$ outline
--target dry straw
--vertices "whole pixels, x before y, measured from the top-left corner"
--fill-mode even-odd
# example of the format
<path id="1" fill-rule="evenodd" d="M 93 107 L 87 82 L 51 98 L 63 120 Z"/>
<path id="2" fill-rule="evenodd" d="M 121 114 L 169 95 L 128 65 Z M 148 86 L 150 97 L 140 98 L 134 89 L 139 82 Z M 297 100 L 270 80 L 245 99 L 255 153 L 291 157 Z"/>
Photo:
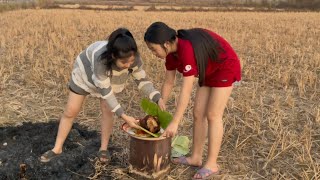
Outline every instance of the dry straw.
<path id="1" fill-rule="evenodd" d="M 224 138 L 218 162 L 224 171 L 220 179 L 320 179 L 320 107 L 319 103 L 320 95 L 320 13 L 284 13 L 228 12 L 121 12 L 69 10 L 20 10 L 20 11 L 0 13 L 0 126 L 17 125 L 25 121 L 44 122 L 58 119 L 64 108 L 67 96 L 67 84 L 76 55 L 92 42 L 103 39 L 116 28 L 124 26 L 131 30 L 136 39 L 145 63 L 145 68 L 150 78 L 159 90 L 164 73 L 163 62 L 152 56 L 143 41 L 144 30 L 154 21 L 163 21 L 176 28 L 204 27 L 215 31 L 227 39 L 239 54 L 243 68 L 243 81 L 240 87 L 235 88 L 224 115 Z M 141 96 L 133 82 L 128 80 L 128 88 L 117 97 L 128 113 L 136 117 L 144 117 L 138 104 Z M 76 121 L 98 131 L 100 113 L 98 100 L 89 97 Z M 95 179 L 105 172 L 105 168 L 113 168 L 112 175 L 115 179 L 131 179 L 126 172 L 128 150 L 116 156 L 120 157 L 118 166 L 103 167 L 93 163 L 97 170 L 88 178 Z M 115 126 L 111 142 L 115 147 L 128 148 L 128 136 L 119 130 L 122 120 L 115 120 Z M 179 129 L 179 134 L 192 137 L 192 113 L 193 101 L 191 101 Z M 173 166 L 167 179 L 185 179 L 193 175 L 196 170 L 182 166 Z M 175 87 L 167 108 L 173 112 L 176 98 L 179 93 L 179 88 Z M 182 82 L 180 76 L 177 81 L 177 86 Z"/>

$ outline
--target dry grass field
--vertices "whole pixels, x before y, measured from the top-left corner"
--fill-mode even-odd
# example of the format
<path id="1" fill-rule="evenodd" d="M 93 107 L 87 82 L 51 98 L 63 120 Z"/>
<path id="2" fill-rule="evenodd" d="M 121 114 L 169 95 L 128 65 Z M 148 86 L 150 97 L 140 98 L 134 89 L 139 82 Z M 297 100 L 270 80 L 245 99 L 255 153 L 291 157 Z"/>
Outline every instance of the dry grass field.
<path id="1" fill-rule="evenodd" d="M 154 21 L 163 21 L 176 28 L 202 27 L 211 29 L 226 38 L 232 45 L 240 57 L 243 68 L 243 81 L 240 87 L 235 88 L 224 115 L 225 131 L 222 147 L 218 161 L 224 173 L 217 179 L 320 179 L 320 17 L 320 13 L 294 13 L 290 12 L 276 13 L 241 12 L 151 12 L 133 11 L 129 12 L 76 10 L 40 10 L 20 10 L 0 14 L 0 126 L 16 126 L 24 122 L 40 122 L 57 121 L 64 108 L 67 96 L 67 83 L 69 79 L 73 62 L 80 51 L 94 41 L 103 39 L 116 28 L 124 26 L 130 29 L 135 37 L 145 64 L 145 69 L 157 88 L 160 88 L 163 79 L 164 63 L 151 54 L 142 40 L 147 27 Z M 118 98 L 128 114 L 139 117 L 143 115 L 138 103 L 142 96 L 132 81 L 128 81 L 128 87 Z M 83 109 L 77 119 L 79 123 L 85 125 L 91 129 L 99 131 L 99 100 L 89 97 L 86 101 Z M 129 137 L 118 128 L 124 122 L 117 118 L 111 142 L 115 146 L 128 149 Z M 189 179 L 195 172 L 193 168 L 173 165 L 167 179 Z M 179 135 L 187 135 L 192 138 L 192 113 L 193 101 L 191 101 L 179 129 Z M 112 167 L 111 172 L 116 179 L 131 179 L 126 173 L 125 161 L 122 166 Z M 174 99 L 179 93 L 179 88 L 175 87 L 167 108 L 174 113 Z M 123 153 L 123 160 L 127 159 L 128 153 Z M 182 81 L 178 77 L 177 84 Z"/>

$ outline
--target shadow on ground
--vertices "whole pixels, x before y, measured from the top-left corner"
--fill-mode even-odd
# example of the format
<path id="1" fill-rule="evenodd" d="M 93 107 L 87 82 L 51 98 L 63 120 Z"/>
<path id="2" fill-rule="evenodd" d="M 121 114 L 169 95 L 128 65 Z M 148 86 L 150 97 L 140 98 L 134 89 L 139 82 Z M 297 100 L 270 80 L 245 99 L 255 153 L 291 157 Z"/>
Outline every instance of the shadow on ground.
<path id="1" fill-rule="evenodd" d="M 62 155 L 47 163 L 43 163 L 39 161 L 40 155 L 53 147 L 58 127 L 58 122 L 50 122 L 48 123 L 24 123 L 23 125 L 15 127 L 0 127 L 0 179 L 19 179 L 23 178 L 28 179 L 84 179 L 96 173 L 95 164 L 96 166 L 96 154 L 100 146 L 100 135 L 95 131 L 90 131 L 83 127 L 75 123 L 65 143 Z M 112 154 L 121 154 L 122 149 L 113 147 L 112 146 L 112 141 L 109 149 Z M 112 156 L 110 165 L 119 167 L 122 164 L 117 164 L 117 158 L 122 158 Z M 103 178 L 106 179 L 111 179 L 110 173 L 106 172 Z"/>

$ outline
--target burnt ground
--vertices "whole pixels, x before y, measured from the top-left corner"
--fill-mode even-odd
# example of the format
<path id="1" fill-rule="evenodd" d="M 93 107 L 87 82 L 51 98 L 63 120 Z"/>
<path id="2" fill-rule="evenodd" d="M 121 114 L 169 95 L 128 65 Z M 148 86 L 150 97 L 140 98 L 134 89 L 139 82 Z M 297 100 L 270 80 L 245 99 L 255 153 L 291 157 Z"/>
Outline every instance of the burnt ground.
<path id="1" fill-rule="evenodd" d="M 48 123 L 24 123 L 20 126 L 12 127 L 0 127 L 0 179 L 60 179 L 82 179 L 98 177 L 97 173 L 99 174 L 99 178 L 108 179 L 112 179 L 111 172 L 107 173 L 112 169 L 103 168 L 97 169 L 97 159 L 96 154 L 100 146 L 100 135 L 95 131 L 89 131 L 86 128 L 75 123 L 64 145 L 63 153 L 58 157 L 47 163 L 43 163 L 38 160 L 41 154 L 53 148 L 58 127 L 58 122 L 50 122 Z M 112 156 L 111 161 L 109 165 L 114 166 L 121 166 L 119 159 L 112 154 L 121 154 L 122 149 L 119 147 L 113 147 L 110 141 L 109 149 Z M 104 170 L 104 173 L 96 172 Z"/>

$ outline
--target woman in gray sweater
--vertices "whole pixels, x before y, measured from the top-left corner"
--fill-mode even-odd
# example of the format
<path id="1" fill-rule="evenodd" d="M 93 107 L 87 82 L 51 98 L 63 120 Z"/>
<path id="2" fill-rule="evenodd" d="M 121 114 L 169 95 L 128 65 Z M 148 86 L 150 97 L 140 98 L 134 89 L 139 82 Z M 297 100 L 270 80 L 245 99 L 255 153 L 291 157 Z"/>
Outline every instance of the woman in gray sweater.
<path id="1" fill-rule="evenodd" d="M 101 146 L 98 154 L 99 160 L 106 163 L 110 160 L 110 156 L 107 150 L 110 135 L 112 131 L 114 113 L 120 117 L 132 127 L 137 129 L 137 120 L 134 118 L 125 114 L 123 109 L 116 99 L 115 94 L 120 92 L 124 89 L 126 81 L 131 74 L 134 77 L 139 89 L 153 101 L 157 103 L 161 109 L 165 109 L 164 104 L 159 92 L 154 88 L 152 83 L 146 78 L 146 74 L 142 67 L 143 63 L 139 55 L 136 43 L 131 33 L 126 28 L 120 28 L 112 32 L 107 41 L 98 41 L 92 44 L 79 54 L 75 62 L 69 86 L 70 91 L 67 104 L 61 118 L 54 148 L 44 153 L 40 158 L 41 162 L 48 162 L 53 158 L 61 154 L 64 142 L 73 125 L 73 121 L 80 111 L 86 95 L 91 95 L 100 98 L 100 104 L 102 113 L 101 124 Z"/>

